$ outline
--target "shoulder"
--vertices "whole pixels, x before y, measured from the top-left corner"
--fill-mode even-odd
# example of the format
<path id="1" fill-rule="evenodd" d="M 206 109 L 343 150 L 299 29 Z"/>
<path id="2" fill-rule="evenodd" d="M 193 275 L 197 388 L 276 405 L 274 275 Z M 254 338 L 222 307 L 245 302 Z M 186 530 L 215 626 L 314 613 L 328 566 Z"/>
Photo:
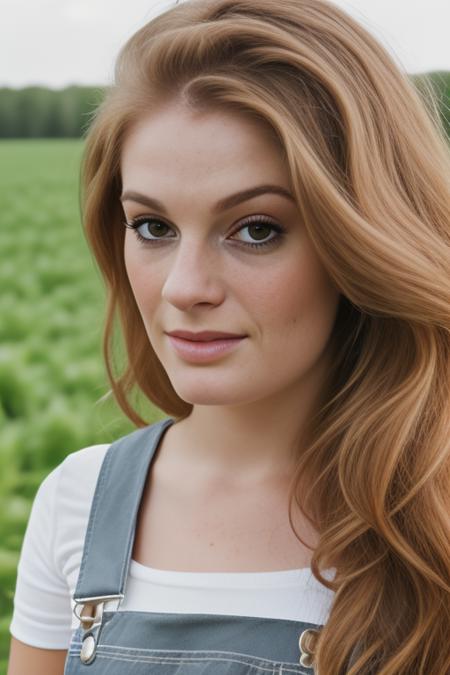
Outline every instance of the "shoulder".
<path id="1" fill-rule="evenodd" d="M 48 474 L 41 484 L 34 500 L 29 526 L 35 533 L 37 539 L 47 536 L 54 565 L 62 577 L 72 586 L 75 580 L 74 574 L 79 565 L 93 497 L 102 463 L 110 444 L 106 443 L 85 447 L 70 454 Z"/>
<path id="2" fill-rule="evenodd" d="M 51 479 L 52 474 L 55 474 L 54 480 L 58 482 L 59 486 L 60 499 L 65 498 L 69 500 L 85 501 L 86 499 L 90 500 L 93 495 L 100 470 L 105 456 L 110 444 L 106 443 L 86 447 L 69 454 L 53 471 L 46 479 Z"/>
<path id="3" fill-rule="evenodd" d="M 77 578 L 91 503 L 101 465 L 110 444 L 102 444 L 83 448 L 70 454 L 46 476 L 40 485 L 34 499 L 21 549 L 14 598 L 14 611 L 10 629 L 10 633 L 28 645 L 52 649 L 67 648 L 70 636 L 72 618 L 70 600 Z"/>
<path id="4" fill-rule="evenodd" d="M 39 509 L 43 504 L 51 510 L 55 508 L 55 500 L 58 500 L 58 507 L 62 506 L 61 502 L 75 500 L 79 502 L 89 497 L 94 490 L 103 459 L 110 444 L 107 443 L 85 447 L 68 455 L 62 462 L 50 471 L 40 484 L 34 499 L 33 510 Z"/>
<path id="5" fill-rule="evenodd" d="M 67 550 L 71 542 L 79 546 L 87 528 L 87 524 L 92 501 L 101 467 L 110 444 L 106 443 L 85 447 L 68 455 L 49 475 L 46 480 L 54 483 L 53 490 L 53 509 L 55 516 L 55 536 L 59 543 L 59 549 Z"/>
<path id="6" fill-rule="evenodd" d="M 81 505 L 91 501 L 102 463 L 110 444 L 106 443 L 86 447 L 71 453 L 44 478 L 39 487 L 33 503 L 33 510 L 43 510 L 44 506 L 47 512 L 56 512 L 61 513 L 72 504 Z"/>
<path id="7" fill-rule="evenodd" d="M 63 461 L 50 472 L 41 484 L 36 499 L 40 502 L 46 501 L 54 513 L 60 529 L 73 522 L 77 521 L 78 525 L 86 524 L 89 514 L 100 472 L 108 450 L 111 450 L 108 460 L 119 462 L 119 469 L 123 462 L 130 463 L 130 455 L 134 453 L 140 454 L 143 444 L 147 445 L 149 440 L 158 435 L 161 429 L 167 422 L 163 420 L 139 429 L 134 430 L 110 443 L 99 444 L 85 447 L 67 455 Z"/>
<path id="8" fill-rule="evenodd" d="M 92 504 L 100 472 L 108 450 L 112 450 L 108 454 L 110 462 L 113 456 L 117 461 L 116 470 L 121 468 L 123 461 L 136 468 L 136 463 L 130 460 L 129 449 L 139 453 L 143 442 L 159 432 L 162 422 L 144 428 L 135 430 L 117 439 L 112 443 L 99 444 L 85 447 L 67 455 L 65 459 L 50 472 L 40 485 L 34 501 L 30 527 L 36 534 L 36 539 L 46 535 L 48 539 L 54 566 L 72 589 L 76 581 L 77 571 L 81 563 L 82 552 Z"/>

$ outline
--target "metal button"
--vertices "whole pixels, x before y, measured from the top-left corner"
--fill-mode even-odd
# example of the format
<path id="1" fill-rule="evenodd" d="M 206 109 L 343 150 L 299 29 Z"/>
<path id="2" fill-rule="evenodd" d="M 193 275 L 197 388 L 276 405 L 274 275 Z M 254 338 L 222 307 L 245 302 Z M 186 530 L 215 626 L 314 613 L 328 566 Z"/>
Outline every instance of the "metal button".
<path id="1" fill-rule="evenodd" d="M 312 656 L 308 654 L 302 654 L 299 661 L 300 665 L 305 666 L 303 667 L 311 668 L 313 667 L 313 663 Z"/>
<path id="2" fill-rule="evenodd" d="M 92 634 L 88 634 L 90 635 L 85 636 L 83 640 L 81 649 L 80 654 L 80 659 L 83 663 L 87 663 L 91 659 L 95 652 L 96 644 L 95 638 Z"/>

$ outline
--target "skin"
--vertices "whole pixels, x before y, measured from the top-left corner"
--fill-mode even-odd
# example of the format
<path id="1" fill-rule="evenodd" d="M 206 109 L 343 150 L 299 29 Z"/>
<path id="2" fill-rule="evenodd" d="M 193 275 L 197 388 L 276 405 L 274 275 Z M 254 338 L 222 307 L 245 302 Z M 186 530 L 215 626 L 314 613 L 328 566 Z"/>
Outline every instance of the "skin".
<path id="1" fill-rule="evenodd" d="M 329 367 L 328 344 L 340 296 L 319 259 L 303 225 L 295 202 L 277 194 L 262 194 L 216 214 L 213 209 L 217 201 L 242 190 L 264 184 L 274 184 L 290 190 L 290 180 L 284 159 L 272 135 L 262 125 L 229 110 L 196 113 L 179 103 L 173 103 L 138 121 L 125 139 L 121 160 L 123 212 L 128 222 L 139 216 L 153 216 L 163 223 L 140 224 L 139 231 L 146 239 L 164 238 L 154 245 L 139 242 L 133 229 L 126 229 L 124 253 L 127 272 L 150 342 L 179 396 L 194 405 L 191 415 L 166 431 L 165 461 L 208 481 L 219 479 L 231 487 L 261 484 L 291 472 L 295 461 L 294 444 L 313 410 Z M 208 364 L 188 363 L 175 352 L 164 332 L 174 330 L 223 330 L 248 336 L 235 350 Z M 261 232 L 252 227 L 239 228 L 239 222 L 249 215 L 268 216 L 286 231 L 276 245 L 253 249 L 242 243 L 275 238 L 276 232 L 267 226 Z M 165 212 L 146 206 L 141 198 L 129 196 L 130 191 L 155 198 L 165 206 Z"/>
<path id="2" fill-rule="evenodd" d="M 25 672 L 33 675 L 63 675 L 65 661 L 67 654 L 67 650 L 55 650 L 35 648 L 20 641 L 12 636 L 10 646 L 10 651 L 7 675 L 23 675 Z"/>

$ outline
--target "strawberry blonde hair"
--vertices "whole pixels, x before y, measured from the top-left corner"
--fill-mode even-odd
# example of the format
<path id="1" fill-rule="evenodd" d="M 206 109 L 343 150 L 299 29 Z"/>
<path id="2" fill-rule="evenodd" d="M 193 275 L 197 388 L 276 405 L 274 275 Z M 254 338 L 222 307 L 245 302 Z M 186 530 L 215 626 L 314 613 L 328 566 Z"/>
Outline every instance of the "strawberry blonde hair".
<path id="1" fill-rule="evenodd" d="M 321 536 L 310 566 L 317 579 L 335 592 L 329 618 L 314 641 L 314 664 L 320 674 L 439 675 L 450 672 L 449 628 L 450 622 L 450 338 L 450 151 L 431 90 L 424 96 L 373 36 L 350 16 L 326 0 L 187 0 L 151 20 L 132 36 L 118 56 L 115 81 L 88 131 L 82 176 L 83 215 L 87 238 L 106 282 L 108 297 L 104 337 L 104 356 L 113 394 L 127 416 L 138 426 L 148 425 L 129 400 L 134 391 L 176 419 L 187 417 L 193 406 L 179 398 L 150 344 L 124 267 L 124 235 L 120 167 L 121 150 L 126 131 L 141 117 L 162 104 L 181 102 L 192 110 L 232 110 L 259 122 L 273 133 L 288 166 L 300 215 L 320 259 L 342 295 L 332 333 L 333 363 L 318 412 L 310 422 L 308 444 L 302 444 L 289 498 L 289 519 L 294 499 Z M 124 345 L 122 366 L 115 361 L 114 320 L 117 313 Z M 333 581 L 320 574 L 331 565 L 337 570 Z"/>

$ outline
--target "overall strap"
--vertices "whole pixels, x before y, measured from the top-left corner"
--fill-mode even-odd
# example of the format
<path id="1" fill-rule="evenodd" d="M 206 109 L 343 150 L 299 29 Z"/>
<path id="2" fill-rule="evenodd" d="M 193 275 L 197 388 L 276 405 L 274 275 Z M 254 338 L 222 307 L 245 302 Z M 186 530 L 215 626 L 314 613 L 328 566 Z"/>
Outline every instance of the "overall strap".
<path id="1" fill-rule="evenodd" d="M 145 427 L 138 429 L 112 443 L 106 452 L 98 477 L 90 512 L 79 575 L 74 596 L 75 602 L 93 600 L 123 598 L 135 534 L 136 520 L 150 463 L 163 433 L 175 420 L 170 417 Z"/>

